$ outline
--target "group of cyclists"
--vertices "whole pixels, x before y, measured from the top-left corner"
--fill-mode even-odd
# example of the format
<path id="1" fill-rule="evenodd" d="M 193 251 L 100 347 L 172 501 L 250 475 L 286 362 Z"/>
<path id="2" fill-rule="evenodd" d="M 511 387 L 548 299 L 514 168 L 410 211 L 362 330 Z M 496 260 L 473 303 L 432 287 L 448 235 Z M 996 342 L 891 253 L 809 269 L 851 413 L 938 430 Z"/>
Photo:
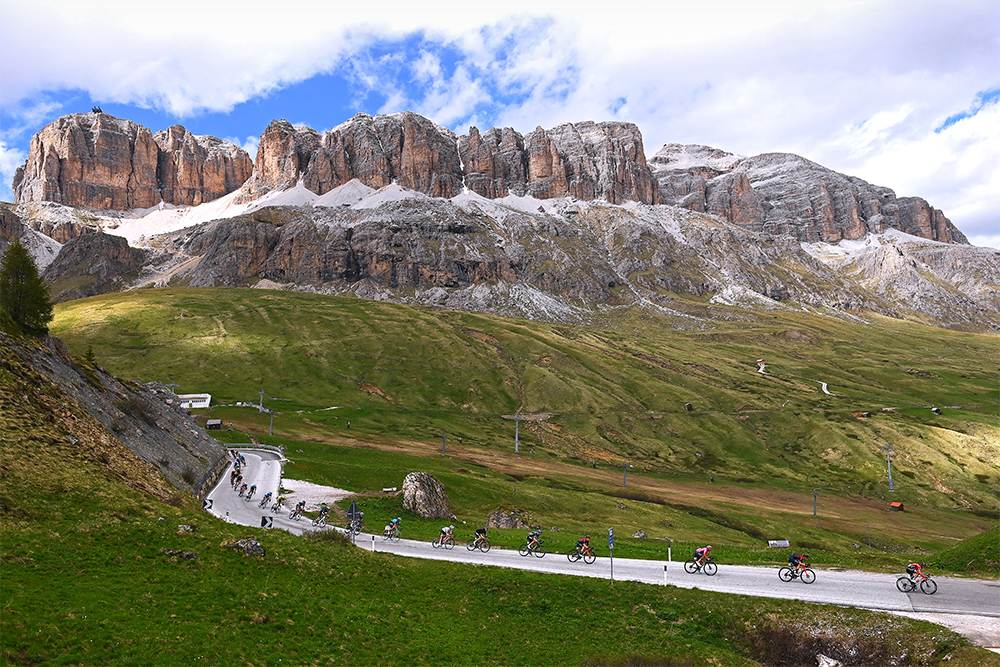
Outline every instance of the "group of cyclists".
<path id="1" fill-rule="evenodd" d="M 924 563 L 910 563 L 906 568 L 906 577 L 900 577 L 896 586 L 903 592 L 913 591 L 919 586 L 926 594 L 936 592 L 937 586 L 923 571 Z M 794 553 L 788 557 L 788 566 L 779 569 L 779 577 L 786 582 L 798 578 L 805 583 L 815 582 L 815 574 L 808 566 L 808 554 Z M 243 482 L 242 468 L 245 464 L 245 458 L 237 450 L 229 450 L 234 461 L 230 482 L 234 490 L 249 503 L 257 491 L 256 483 L 249 486 Z M 712 545 L 707 545 L 696 549 L 692 558 L 685 563 L 685 570 L 691 573 L 702 571 L 710 575 L 718 571 L 711 557 Z M 593 563 L 596 557 L 590 544 L 591 536 L 587 535 L 578 540 L 573 550 L 567 555 L 572 562 L 582 558 L 588 563 Z M 544 556 L 541 528 L 533 528 L 527 535 L 525 544 L 520 550 L 522 556 L 531 553 Z M 477 529 L 468 544 L 469 549 L 489 550 L 488 527 L 484 526 Z M 454 524 L 442 527 L 438 537 L 434 542 L 435 546 L 454 544 Z M 383 538 L 399 540 L 402 518 L 397 516 L 385 527 Z M 327 525 L 330 508 L 324 503 L 313 523 L 314 527 Z M 356 535 L 361 532 L 364 513 L 360 514 L 349 523 L 347 531 Z M 306 501 L 300 500 L 290 514 L 290 518 L 298 520 L 304 514 Z M 259 508 L 266 508 L 271 502 L 274 493 L 268 491 L 259 502 Z M 284 505 L 285 497 L 280 495 L 271 507 L 272 512 L 278 513 Z"/>

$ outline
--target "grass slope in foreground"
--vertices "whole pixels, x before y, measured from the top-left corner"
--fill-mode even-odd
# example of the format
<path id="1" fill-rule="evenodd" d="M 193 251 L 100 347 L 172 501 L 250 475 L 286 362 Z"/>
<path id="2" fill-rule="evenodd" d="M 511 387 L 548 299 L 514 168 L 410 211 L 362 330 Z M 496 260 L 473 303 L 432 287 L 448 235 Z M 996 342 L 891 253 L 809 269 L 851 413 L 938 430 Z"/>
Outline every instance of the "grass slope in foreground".
<path id="1" fill-rule="evenodd" d="M 130 455 L 55 388 L 4 350 L 0 374 L 0 400 L 18 409 L 0 411 L 0 466 L 4 490 L 0 515 L 0 570 L 4 600 L 0 612 L 0 661 L 11 665 L 426 664 L 634 664 L 687 665 L 811 664 L 818 652 L 845 660 L 847 664 L 1000 665 L 1000 659 L 931 624 L 874 613 L 628 583 L 618 583 L 406 559 L 365 552 L 328 533 L 317 539 L 230 525 L 207 516 L 192 499 L 173 494 L 157 470 Z M 246 536 L 258 539 L 268 554 L 250 558 L 227 545 Z M 178 531 L 180 523 L 198 526 L 194 533 Z"/>

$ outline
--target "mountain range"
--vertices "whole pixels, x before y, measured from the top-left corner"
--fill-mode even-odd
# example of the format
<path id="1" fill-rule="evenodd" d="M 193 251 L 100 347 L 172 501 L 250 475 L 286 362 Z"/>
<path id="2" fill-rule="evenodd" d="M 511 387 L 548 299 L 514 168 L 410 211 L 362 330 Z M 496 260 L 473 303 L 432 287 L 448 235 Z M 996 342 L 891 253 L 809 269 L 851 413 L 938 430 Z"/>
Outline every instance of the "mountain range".
<path id="1" fill-rule="evenodd" d="M 25 238 L 59 301 L 149 285 L 250 286 L 322 292 L 568 322 L 585 322 L 613 308 L 636 306 L 673 314 L 678 326 L 699 327 L 701 320 L 739 317 L 740 310 L 818 309 L 840 317 L 862 317 L 868 312 L 966 330 L 1000 329 L 1000 250 L 972 246 L 944 214 L 919 197 L 897 197 L 892 190 L 832 171 L 796 155 L 775 153 L 744 157 L 706 146 L 667 144 L 647 160 L 638 126 L 622 122 L 580 122 L 523 134 L 509 127 L 458 135 L 413 112 L 389 115 L 358 115 L 325 133 L 276 119 L 262 132 L 255 161 L 239 147 L 215 137 L 197 137 L 179 125 L 157 133 L 132 122 L 100 113 L 66 115 L 34 135 L 27 160 L 14 177 L 15 203 L 0 207 L 0 251 L 13 238 Z"/>

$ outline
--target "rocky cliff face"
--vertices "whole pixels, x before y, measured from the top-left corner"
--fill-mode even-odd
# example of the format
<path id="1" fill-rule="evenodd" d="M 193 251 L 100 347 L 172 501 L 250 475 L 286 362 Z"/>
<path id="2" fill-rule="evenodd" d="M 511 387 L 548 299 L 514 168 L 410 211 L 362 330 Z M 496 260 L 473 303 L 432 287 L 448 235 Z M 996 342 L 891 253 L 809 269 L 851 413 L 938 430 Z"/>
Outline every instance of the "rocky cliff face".
<path id="1" fill-rule="evenodd" d="M 134 281 L 152 252 L 147 250 L 130 247 L 124 238 L 97 232 L 76 237 L 63 246 L 57 257 L 46 267 L 43 277 L 50 285 L 51 298 L 55 303 L 125 289 Z"/>
<path id="2" fill-rule="evenodd" d="M 528 195 L 543 199 L 571 196 L 586 200 L 603 199 L 615 204 L 628 200 L 657 204 L 660 196 L 644 155 L 641 134 L 635 125 L 624 123 L 592 123 L 565 124 L 548 131 L 538 128 L 526 137 L 509 128 L 487 130 L 483 135 L 474 126 L 468 135 L 457 139 L 453 133 L 410 111 L 397 114 L 374 116 L 360 114 L 322 136 L 311 128 L 295 127 L 283 120 L 272 122 L 261 136 L 253 178 L 244 186 L 240 201 L 253 200 L 274 189 L 288 187 L 301 178 L 305 187 L 319 196 L 353 179 L 376 189 L 392 183 L 435 197 L 449 198 L 461 193 L 463 185 L 489 199 L 509 194 Z"/>
<path id="3" fill-rule="evenodd" d="M 179 125 L 153 135 L 149 129 L 128 120 L 119 119 L 103 113 L 67 115 L 48 125 L 33 137 L 26 162 L 15 173 L 13 185 L 16 203 L 50 201 L 83 208 L 105 210 L 123 210 L 152 207 L 162 202 L 177 204 L 196 205 L 235 190 L 251 175 L 252 163 L 248 155 L 236 146 L 213 137 L 195 137 Z"/>
<path id="4" fill-rule="evenodd" d="M 462 190 L 462 171 L 454 134 L 411 111 L 385 116 L 360 114 L 323 135 L 309 128 L 295 127 L 284 120 L 273 121 L 261 136 L 253 178 L 244 186 L 241 201 L 252 200 L 273 189 L 292 185 L 301 177 L 307 189 L 321 195 L 355 178 L 369 187 L 380 188 L 394 181 L 403 186 L 432 196 L 450 198 Z"/>
<path id="5" fill-rule="evenodd" d="M 789 235 L 803 242 L 821 241 L 831 243 L 894 229 L 935 241 L 968 244 L 967 238 L 940 212 L 920 198 L 897 198 L 891 189 L 872 185 L 860 179 L 840 174 L 796 155 L 775 153 L 745 158 L 704 146 L 667 144 L 649 162 L 657 179 L 663 203 L 712 214 L 745 228 L 777 235 Z"/>

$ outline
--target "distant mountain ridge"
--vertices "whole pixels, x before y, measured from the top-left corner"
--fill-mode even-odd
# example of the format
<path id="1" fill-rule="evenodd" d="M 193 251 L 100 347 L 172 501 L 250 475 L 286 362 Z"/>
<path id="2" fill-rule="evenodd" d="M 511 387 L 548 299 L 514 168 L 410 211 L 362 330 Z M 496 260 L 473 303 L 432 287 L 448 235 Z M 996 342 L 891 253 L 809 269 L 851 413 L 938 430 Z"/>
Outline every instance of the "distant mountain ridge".
<path id="1" fill-rule="evenodd" d="M 26 163 L 17 171 L 13 184 L 16 203 L 51 201 L 82 208 L 121 210 L 148 208 L 163 203 L 197 206 L 240 189 L 239 201 L 251 201 L 299 182 L 319 196 L 355 179 L 375 189 L 394 183 L 434 197 L 451 198 L 466 189 L 490 199 L 514 195 L 545 199 L 565 197 L 621 203 L 667 204 L 713 215 L 756 232 L 786 234 L 805 242 L 851 240 L 892 229 L 944 243 L 968 243 L 966 237 L 938 210 L 919 197 L 897 197 L 892 190 L 832 171 L 796 155 L 775 153 L 743 158 L 710 147 L 667 144 L 647 164 L 640 128 L 624 121 L 568 123 L 524 135 L 511 128 L 493 128 L 483 133 L 474 127 L 461 137 L 412 111 L 386 115 L 358 114 L 325 134 L 276 119 L 262 132 L 255 162 L 235 145 L 213 137 L 196 137 L 179 125 L 154 134 L 138 124 L 101 113 L 75 114 L 59 118 L 34 136 Z"/>
<path id="2" fill-rule="evenodd" d="M 170 183 L 191 183 L 199 157 L 192 144 L 218 146 L 213 138 L 188 139 L 184 128 L 170 128 L 177 156 L 164 148 L 163 164 L 182 166 L 150 191 L 162 201 L 144 210 L 97 210 L 33 198 L 47 190 L 21 176 L 18 205 L 0 209 L 0 253 L 12 238 L 26 238 L 58 300 L 149 286 L 242 286 L 302 290 L 562 322 L 585 322 L 609 309 L 638 307 L 673 313 L 679 326 L 701 327 L 707 319 L 732 317 L 731 306 L 749 310 L 820 309 L 852 318 L 868 312 L 966 330 L 1000 329 L 1000 251 L 972 247 L 944 215 L 919 198 L 897 198 L 893 192 L 832 171 L 794 155 L 770 154 L 747 158 L 706 147 L 669 144 L 646 163 L 638 127 L 625 123 L 577 123 L 523 135 L 507 128 L 459 137 L 414 113 L 383 116 L 358 115 L 326 134 L 275 120 L 263 134 L 251 176 L 215 189 L 229 192 L 207 202 L 211 190 L 166 186 Z M 59 146 L 85 148 L 94 164 L 126 165 L 101 153 L 115 120 L 83 114 L 97 131 L 82 133 L 71 118 L 60 124 L 71 137 L 96 137 L 94 144 L 59 139 Z M 58 166 L 58 154 L 42 148 L 27 161 Z M 120 137 L 143 137 L 149 133 L 122 121 Z M 165 201 L 165 196 L 205 200 L 192 208 Z M 75 182 L 61 193 L 92 192 Z M 90 167 L 65 173 L 106 173 Z"/>

